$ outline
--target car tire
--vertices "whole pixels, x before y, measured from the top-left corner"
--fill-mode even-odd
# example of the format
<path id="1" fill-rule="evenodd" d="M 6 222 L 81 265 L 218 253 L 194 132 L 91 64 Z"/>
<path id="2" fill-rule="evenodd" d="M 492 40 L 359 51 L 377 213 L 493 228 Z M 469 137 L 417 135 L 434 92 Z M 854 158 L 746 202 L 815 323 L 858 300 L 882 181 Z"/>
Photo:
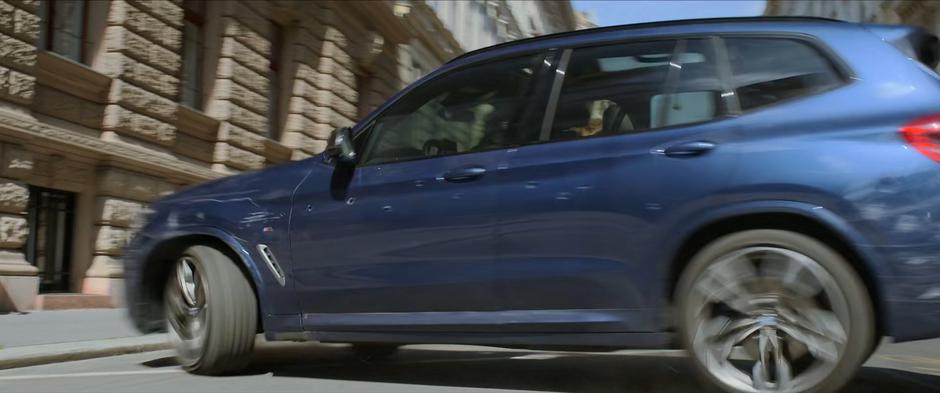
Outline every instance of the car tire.
<path id="1" fill-rule="evenodd" d="M 356 357 L 365 361 L 380 361 L 389 358 L 399 351 L 400 346 L 396 344 L 372 343 L 358 343 L 352 345 L 352 349 Z"/>
<path id="2" fill-rule="evenodd" d="M 690 261 L 680 277 L 676 292 L 679 332 L 699 375 L 712 386 L 730 392 L 785 391 L 790 392 L 833 392 L 845 385 L 869 355 L 875 338 L 875 323 L 871 300 L 862 280 L 843 256 L 818 240 L 795 232 L 765 229 L 744 231 L 724 236 L 703 247 Z"/>
<path id="3" fill-rule="evenodd" d="M 178 362 L 187 371 L 198 374 L 213 375 L 229 374 L 243 369 L 253 349 L 257 327 L 257 302 L 251 284 L 233 260 L 217 249 L 202 245 L 195 245 L 186 249 L 174 263 L 169 273 L 164 294 L 168 334 L 177 351 Z"/>

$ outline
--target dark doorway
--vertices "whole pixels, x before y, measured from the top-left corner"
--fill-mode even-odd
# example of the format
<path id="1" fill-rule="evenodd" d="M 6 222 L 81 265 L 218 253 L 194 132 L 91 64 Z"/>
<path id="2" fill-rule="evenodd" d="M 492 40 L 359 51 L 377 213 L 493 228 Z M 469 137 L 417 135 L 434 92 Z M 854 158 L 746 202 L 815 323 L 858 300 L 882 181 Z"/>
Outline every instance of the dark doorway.
<path id="1" fill-rule="evenodd" d="M 72 230 L 74 218 L 74 194 L 66 192 L 31 186 L 30 190 L 29 211 L 29 220 L 30 232 L 27 244 L 26 256 L 28 260 L 40 270 L 40 292 L 64 292 L 69 290 L 69 286 L 72 238 Z"/>

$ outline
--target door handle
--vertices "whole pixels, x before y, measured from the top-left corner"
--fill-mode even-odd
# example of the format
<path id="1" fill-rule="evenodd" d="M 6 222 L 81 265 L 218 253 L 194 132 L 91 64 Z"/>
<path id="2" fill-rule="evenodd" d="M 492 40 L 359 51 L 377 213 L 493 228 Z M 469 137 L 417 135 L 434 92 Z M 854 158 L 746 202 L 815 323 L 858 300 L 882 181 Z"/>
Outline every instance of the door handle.
<path id="1" fill-rule="evenodd" d="M 699 156 L 704 154 L 712 150 L 717 146 L 715 143 L 706 141 L 695 141 L 691 142 L 685 142 L 670 146 L 663 150 L 663 154 L 670 157 L 679 158 L 685 158 Z"/>
<path id="2" fill-rule="evenodd" d="M 479 179 L 481 177 L 486 173 L 486 169 L 482 167 L 474 166 L 473 167 L 469 167 L 454 169 L 447 172 L 442 176 L 445 181 L 456 183 L 467 182 Z"/>

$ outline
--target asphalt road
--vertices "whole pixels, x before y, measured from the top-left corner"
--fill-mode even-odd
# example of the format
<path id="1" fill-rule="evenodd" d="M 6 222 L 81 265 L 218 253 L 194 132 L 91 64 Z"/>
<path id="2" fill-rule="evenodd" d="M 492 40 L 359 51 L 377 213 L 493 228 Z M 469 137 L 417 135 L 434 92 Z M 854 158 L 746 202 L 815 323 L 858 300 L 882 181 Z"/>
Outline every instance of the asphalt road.
<path id="1" fill-rule="evenodd" d="M 694 378 L 682 351 L 622 351 L 607 353 L 574 353 L 509 350 L 484 347 L 427 345 L 406 347 L 392 358 L 377 362 L 359 360 L 344 346 L 280 343 L 260 345 L 249 371 L 237 376 L 211 377 L 188 375 L 176 365 L 169 351 L 153 352 L 0 371 L 0 392 L 226 392 L 406 392 L 541 391 L 564 392 L 701 392 L 701 386 Z M 940 339 L 900 344 L 885 344 L 865 366 L 846 391 L 851 392 L 940 392 Z"/>

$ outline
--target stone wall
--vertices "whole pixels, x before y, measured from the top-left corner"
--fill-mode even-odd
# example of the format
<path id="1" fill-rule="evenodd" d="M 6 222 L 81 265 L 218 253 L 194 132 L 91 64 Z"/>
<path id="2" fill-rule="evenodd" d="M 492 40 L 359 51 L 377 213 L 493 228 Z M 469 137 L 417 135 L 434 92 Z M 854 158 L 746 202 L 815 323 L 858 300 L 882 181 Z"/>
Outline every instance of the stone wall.
<path id="1" fill-rule="evenodd" d="M 181 30 L 183 13 L 179 5 L 171 2 L 141 2 L 122 0 L 113 0 L 108 13 L 105 46 L 106 68 L 105 73 L 113 79 L 105 110 L 104 130 L 168 147 L 175 146 L 177 128 L 175 122 L 181 60 L 180 54 L 182 38 Z"/>
<path id="2" fill-rule="evenodd" d="M 35 43 L 38 39 L 39 31 L 38 0 L 11 0 L 0 3 L 0 99 L 8 100 L 20 104 L 29 104 L 35 94 L 35 78 L 36 52 Z"/>
<path id="3" fill-rule="evenodd" d="M 159 178 L 115 167 L 99 167 L 97 173 L 97 195 L 95 199 L 94 218 L 94 235 L 93 258 L 87 270 L 82 285 L 82 293 L 112 296 L 115 305 L 120 305 L 123 300 L 122 289 L 118 284 L 123 276 L 122 266 L 119 258 L 124 248 L 130 240 L 137 225 L 139 216 L 153 199 L 174 192 L 178 186 Z"/>
<path id="4" fill-rule="evenodd" d="M 38 290 L 38 284 L 37 269 L 27 261 L 23 252 L 23 246 L 27 240 L 29 232 L 26 216 L 26 211 L 29 198 L 29 188 L 24 184 L 10 179 L 0 178 L 0 310 L 20 310 L 30 308 L 32 301 Z"/>
<path id="5" fill-rule="evenodd" d="M 110 296 L 120 305 L 121 251 L 134 232 L 135 217 L 156 197 L 195 183 L 287 161 L 305 158 L 325 150 L 334 127 L 350 126 L 404 86 L 408 77 L 401 72 L 409 42 L 423 42 L 441 63 L 460 52 L 458 44 L 439 23 L 415 23 L 431 14 L 400 13 L 400 1 L 345 2 L 271 1 L 245 0 L 207 3 L 203 55 L 203 109 L 180 105 L 184 14 L 181 0 L 116 0 L 88 3 L 84 58 L 79 63 L 38 47 L 42 25 L 39 0 L 0 0 L 0 311 L 28 308 L 38 284 L 37 269 L 28 263 L 23 252 L 30 232 L 27 216 L 30 185 L 71 192 L 76 197 L 70 290 Z M 270 72 L 276 25 L 283 34 L 278 80 Z M 278 92 L 279 112 L 272 114 L 271 92 Z"/>

